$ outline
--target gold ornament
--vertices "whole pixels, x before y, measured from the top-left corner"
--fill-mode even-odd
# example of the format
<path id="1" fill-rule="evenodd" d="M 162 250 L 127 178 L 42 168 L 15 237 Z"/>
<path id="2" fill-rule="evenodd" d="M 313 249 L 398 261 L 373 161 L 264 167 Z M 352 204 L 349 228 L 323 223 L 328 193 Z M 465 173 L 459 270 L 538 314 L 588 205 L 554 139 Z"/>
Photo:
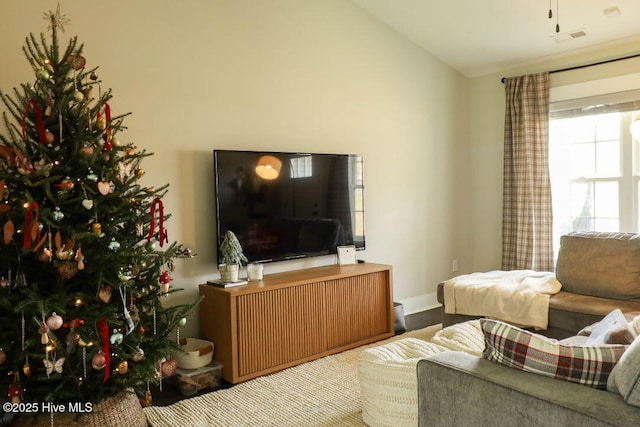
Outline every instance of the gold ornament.
<path id="1" fill-rule="evenodd" d="M 139 180 L 145 173 L 145 170 L 141 168 L 135 171 L 136 176 Z"/>
<path id="2" fill-rule="evenodd" d="M 123 375 L 127 373 L 128 371 L 128 363 L 125 359 L 125 361 L 120 362 L 117 367 L 116 370 L 120 375 Z"/>
<path id="3" fill-rule="evenodd" d="M 93 225 L 92 223 L 91 230 L 92 234 L 100 236 L 102 234 L 101 225 L 100 223 L 94 223 Z"/>

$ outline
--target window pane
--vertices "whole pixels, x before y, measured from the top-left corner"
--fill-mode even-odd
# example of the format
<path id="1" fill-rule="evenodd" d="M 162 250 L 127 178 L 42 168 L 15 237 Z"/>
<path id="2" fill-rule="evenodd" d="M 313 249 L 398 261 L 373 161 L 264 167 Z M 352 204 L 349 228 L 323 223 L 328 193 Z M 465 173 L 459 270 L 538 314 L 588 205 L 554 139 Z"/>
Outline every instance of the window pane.
<path id="1" fill-rule="evenodd" d="M 571 176 L 575 178 L 584 177 L 591 177 L 595 176 L 596 167 L 595 156 L 595 148 L 593 143 L 581 143 L 579 144 L 575 144 L 571 146 L 571 155 L 569 161 L 571 169 Z"/>
<path id="2" fill-rule="evenodd" d="M 600 219 L 605 218 L 613 218 L 617 219 L 619 216 L 619 203 L 618 182 L 595 182 L 595 195 L 594 199 L 595 203 L 595 217 Z"/>
<path id="3" fill-rule="evenodd" d="M 570 143 L 585 142 L 593 141 L 595 136 L 595 124 L 592 116 L 585 116 L 561 120 L 564 122 L 566 141 Z"/>
<path id="4" fill-rule="evenodd" d="M 593 116 L 595 118 L 596 132 L 596 140 L 602 141 L 605 140 L 620 140 L 620 113 L 610 113 L 608 114 L 604 114 Z"/>
<path id="5" fill-rule="evenodd" d="M 592 183 L 575 183 L 570 186 L 571 217 L 577 218 L 578 217 L 586 217 L 590 218 L 593 217 L 593 208 Z"/>
<path id="6" fill-rule="evenodd" d="M 618 140 L 611 141 L 599 142 L 596 145 L 596 156 L 597 160 L 596 175 L 600 177 L 616 177 L 620 176 L 620 144 Z"/>
<path id="7" fill-rule="evenodd" d="M 612 219 L 596 219 L 595 224 L 595 230 L 605 232 L 619 232 L 619 221 Z"/>

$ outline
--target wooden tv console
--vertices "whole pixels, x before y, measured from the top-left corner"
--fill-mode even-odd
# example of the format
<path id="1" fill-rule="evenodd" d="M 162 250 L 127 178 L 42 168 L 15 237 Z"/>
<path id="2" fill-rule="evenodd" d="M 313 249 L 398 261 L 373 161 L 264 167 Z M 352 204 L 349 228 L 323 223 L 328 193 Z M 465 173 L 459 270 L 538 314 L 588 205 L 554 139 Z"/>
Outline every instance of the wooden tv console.
<path id="1" fill-rule="evenodd" d="M 394 336 L 394 323 L 392 289 L 392 267 L 387 265 L 364 263 L 344 266 L 334 265 L 266 275 L 261 282 L 251 282 L 247 285 L 228 288 L 205 284 L 199 286 L 200 295 L 204 297 L 200 305 L 200 336 L 214 342 L 214 359 L 224 364 L 222 377 L 232 383 L 238 383 L 305 362 L 389 337 Z"/>

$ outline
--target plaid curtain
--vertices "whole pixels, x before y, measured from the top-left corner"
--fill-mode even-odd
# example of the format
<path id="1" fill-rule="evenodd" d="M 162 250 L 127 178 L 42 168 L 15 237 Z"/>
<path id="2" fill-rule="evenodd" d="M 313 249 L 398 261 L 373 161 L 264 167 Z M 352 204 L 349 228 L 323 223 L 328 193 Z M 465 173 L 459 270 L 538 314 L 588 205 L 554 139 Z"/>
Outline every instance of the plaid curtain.
<path id="1" fill-rule="evenodd" d="M 548 160 L 549 94 L 549 72 L 509 78 L 505 82 L 506 105 L 504 135 L 504 176 L 503 199 L 503 249 L 502 270 L 529 269 L 540 271 L 553 271 L 552 218 L 552 207 Z"/>

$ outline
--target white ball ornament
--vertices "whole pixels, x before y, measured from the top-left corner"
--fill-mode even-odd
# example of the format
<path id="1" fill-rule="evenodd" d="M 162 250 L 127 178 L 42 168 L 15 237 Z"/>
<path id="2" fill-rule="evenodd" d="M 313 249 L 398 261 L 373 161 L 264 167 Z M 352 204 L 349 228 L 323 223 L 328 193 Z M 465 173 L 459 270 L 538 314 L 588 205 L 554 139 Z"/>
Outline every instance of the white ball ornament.
<path id="1" fill-rule="evenodd" d="M 182 318 L 178 320 L 177 325 L 181 327 L 186 325 L 187 321 L 186 318 Z"/>
<path id="2" fill-rule="evenodd" d="M 75 91 L 74 94 L 74 99 L 76 102 L 80 102 L 84 101 L 85 97 L 83 93 L 80 91 Z"/>
<path id="3" fill-rule="evenodd" d="M 63 318 L 55 312 L 53 312 L 53 313 L 46 321 L 47 326 L 52 330 L 56 330 L 61 328 L 63 324 Z"/>

